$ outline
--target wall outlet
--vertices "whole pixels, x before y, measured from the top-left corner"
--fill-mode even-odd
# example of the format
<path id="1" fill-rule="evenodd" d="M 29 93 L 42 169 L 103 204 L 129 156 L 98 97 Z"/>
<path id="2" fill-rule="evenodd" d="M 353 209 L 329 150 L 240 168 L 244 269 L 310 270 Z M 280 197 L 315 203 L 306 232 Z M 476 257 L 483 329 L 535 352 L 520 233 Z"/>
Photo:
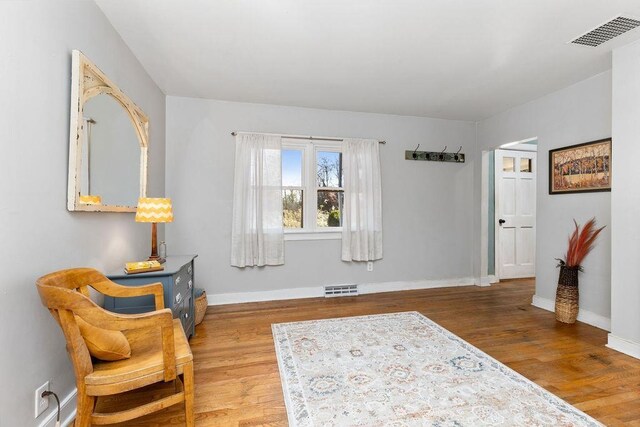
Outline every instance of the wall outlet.
<path id="1" fill-rule="evenodd" d="M 374 262 L 371 261 L 367 262 L 367 270 L 368 272 L 372 272 L 373 270 L 373 263 Z"/>
<path id="2" fill-rule="evenodd" d="M 37 418 L 41 414 L 48 408 L 49 404 L 49 396 L 42 397 L 42 393 L 49 390 L 50 384 L 49 380 L 43 384 L 43 385 L 36 389 L 34 397 L 35 398 L 34 405 L 35 403 L 34 410 L 34 417 Z"/>

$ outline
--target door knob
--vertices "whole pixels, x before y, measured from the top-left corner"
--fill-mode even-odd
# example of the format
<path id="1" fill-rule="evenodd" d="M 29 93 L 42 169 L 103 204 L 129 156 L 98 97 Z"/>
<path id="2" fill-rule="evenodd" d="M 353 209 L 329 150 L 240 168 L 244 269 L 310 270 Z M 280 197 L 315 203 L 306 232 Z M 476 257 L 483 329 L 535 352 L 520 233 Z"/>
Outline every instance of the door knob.
<path id="1" fill-rule="evenodd" d="M 503 219 L 499 219 L 498 223 L 500 224 L 498 225 L 501 225 L 505 223 L 507 221 Z"/>

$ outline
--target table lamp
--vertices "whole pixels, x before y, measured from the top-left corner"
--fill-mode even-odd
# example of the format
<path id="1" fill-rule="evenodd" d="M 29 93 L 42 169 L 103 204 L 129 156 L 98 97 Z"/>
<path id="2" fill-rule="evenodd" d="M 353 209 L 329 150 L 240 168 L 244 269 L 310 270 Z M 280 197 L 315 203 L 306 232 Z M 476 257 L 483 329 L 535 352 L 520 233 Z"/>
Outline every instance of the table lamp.
<path id="1" fill-rule="evenodd" d="M 152 260 L 156 260 L 162 263 L 166 260 L 158 256 L 157 239 L 157 223 L 167 223 L 173 221 L 173 216 L 171 199 L 167 198 L 139 198 L 135 219 L 136 222 L 152 222 L 151 249 L 151 256 L 147 259 Z"/>

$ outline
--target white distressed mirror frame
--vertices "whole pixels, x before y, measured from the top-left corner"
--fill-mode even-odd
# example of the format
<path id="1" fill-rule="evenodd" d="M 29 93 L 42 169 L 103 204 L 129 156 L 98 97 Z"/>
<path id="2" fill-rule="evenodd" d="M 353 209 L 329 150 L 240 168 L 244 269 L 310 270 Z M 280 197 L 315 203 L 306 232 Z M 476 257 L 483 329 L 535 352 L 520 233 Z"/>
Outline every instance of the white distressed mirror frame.
<path id="1" fill-rule="evenodd" d="M 127 112 L 137 133 L 140 149 L 140 176 L 139 189 L 140 197 L 146 197 L 147 183 L 147 157 L 149 137 L 149 120 L 143 111 L 126 95 L 94 64 L 81 52 L 73 49 L 72 56 L 72 80 L 70 126 L 68 193 L 67 207 L 69 211 L 114 212 L 136 212 L 137 206 L 105 205 L 85 204 L 80 202 L 80 198 L 82 150 L 82 134 L 84 130 L 83 109 L 86 102 L 90 99 L 100 94 L 107 94 L 113 96 Z"/>

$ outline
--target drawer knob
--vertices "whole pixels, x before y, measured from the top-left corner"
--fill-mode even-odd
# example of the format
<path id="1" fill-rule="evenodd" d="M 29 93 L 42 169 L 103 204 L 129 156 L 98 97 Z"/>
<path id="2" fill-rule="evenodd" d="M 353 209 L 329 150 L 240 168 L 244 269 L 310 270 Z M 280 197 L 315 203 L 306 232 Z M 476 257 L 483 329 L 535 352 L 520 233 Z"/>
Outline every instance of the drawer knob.
<path id="1" fill-rule="evenodd" d="M 188 288 L 191 289 L 192 289 L 193 285 L 193 281 L 191 280 L 189 280 L 188 284 Z"/>
<path id="2" fill-rule="evenodd" d="M 189 315 L 190 314 L 186 313 L 184 315 L 185 319 L 188 319 Z"/>
<path id="3" fill-rule="evenodd" d="M 175 279 L 175 283 L 176 285 L 180 283 L 181 279 L 181 277 L 179 276 Z"/>
<path id="4" fill-rule="evenodd" d="M 182 298 L 181 294 L 179 292 L 175 297 L 175 302 L 177 303 L 181 302 Z"/>

